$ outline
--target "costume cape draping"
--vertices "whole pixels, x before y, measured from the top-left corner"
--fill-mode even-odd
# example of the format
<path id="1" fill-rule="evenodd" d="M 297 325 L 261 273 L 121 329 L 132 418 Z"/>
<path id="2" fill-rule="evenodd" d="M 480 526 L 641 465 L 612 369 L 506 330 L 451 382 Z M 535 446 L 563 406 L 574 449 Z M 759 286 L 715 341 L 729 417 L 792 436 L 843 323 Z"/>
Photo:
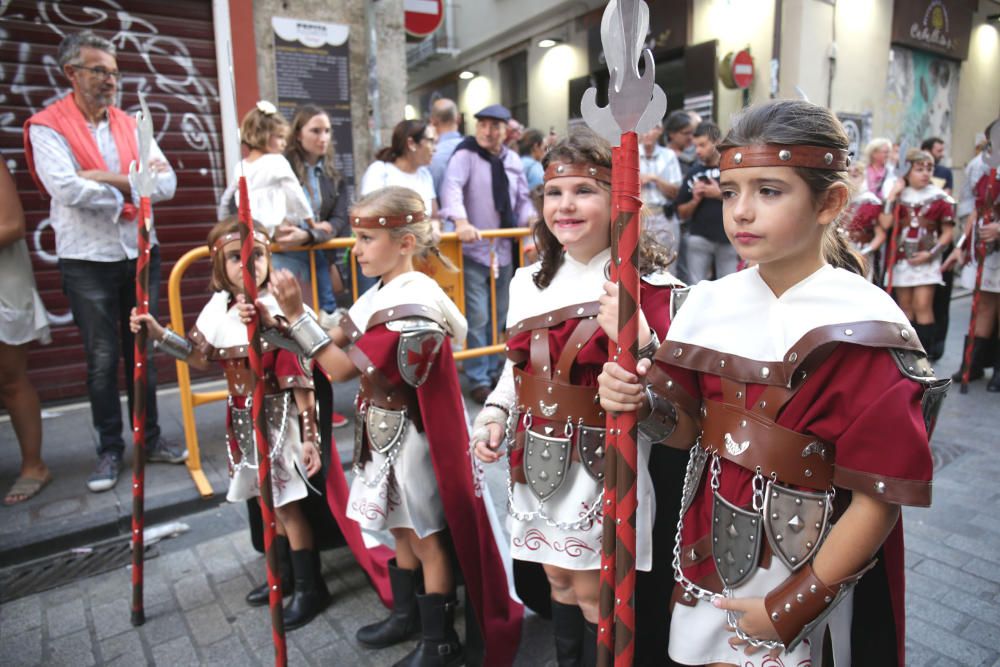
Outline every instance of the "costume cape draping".
<path id="1" fill-rule="evenodd" d="M 96 170 L 109 171 L 107 166 L 81 112 L 70 93 L 51 105 L 31 116 L 23 125 L 23 140 L 28 170 L 40 191 L 45 195 L 49 194 L 36 172 L 30 136 L 30 126 L 36 124 L 50 128 L 60 133 L 67 141 L 75 159 L 81 170 Z M 110 128 L 119 156 L 119 173 L 127 176 L 130 163 L 138 160 L 135 119 L 117 107 L 107 107 Z M 122 217 L 130 221 L 136 217 L 137 208 L 127 200 L 122 207 Z"/>

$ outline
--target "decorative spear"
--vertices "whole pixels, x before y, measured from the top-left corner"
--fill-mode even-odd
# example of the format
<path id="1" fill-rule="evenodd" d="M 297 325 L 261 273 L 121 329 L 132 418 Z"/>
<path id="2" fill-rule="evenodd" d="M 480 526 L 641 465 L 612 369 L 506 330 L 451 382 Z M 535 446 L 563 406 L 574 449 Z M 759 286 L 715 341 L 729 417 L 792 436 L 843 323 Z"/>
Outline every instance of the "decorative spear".
<path id="1" fill-rule="evenodd" d="M 144 540 L 144 472 L 146 453 L 145 427 L 146 423 L 147 371 L 147 333 L 144 326 L 134 336 L 133 407 L 132 419 L 134 450 L 133 481 L 132 542 L 132 583 L 131 624 L 135 626 L 143 625 L 145 620 L 143 596 Z M 138 229 L 136 275 L 136 310 L 139 315 L 147 314 L 149 310 L 149 296 L 148 292 L 150 249 L 150 235 L 153 223 L 150 197 L 154 188 L 155 177 L 150 168 L 149 160 L 153 137 L 152 117 L 141 90 L 139 96 L 141 110 L 136 114 L 138 141 L 138 168 L 134 160 L 129 167 L 130 179 L 140 198 Z"/>
<path id="2" fill-rule="evenodd" d="M 247 323 L 248 356 L 252 380 L 251 406 L 258 457 L 258 478 L 263 529 L 269 600 L 276 667 L 287 667 L 287 649 L 282 609 L 282 593 L 276 544 L 276 521 L 271 480 L 271 463 L 264 404 L 264 378 L 261 340 L 258 317 Z M 256 304 L 258 292 L 255 274 L 254 251 L 255 240 L 254 225 L 250 209 L 248 187 L 240 162 L 238 215 L 241 243 L 241 258 L 244 295 L 247 303 Z M 228 49 L 232 100 L 234 110 L 237 106 L 237 101 L 231 49 Z"/>
<path id="3" fill-rule="evenodd" d="M 610 75 L 607 107 L 597 106 L 597 88 L 589 88 L 582 99 L 581 110 L 586 123 L 613 146 L 611 279 L 619 285 L 619 315 L 617 345 L 608 353 L 626 370 L 635 372 L 638 353 L 639 292 L 638 252 L 641 227 L 638 147 L 637 134 L 646 132 L 662 119 L 667 107 L 666 95 L 654 82 L 655 68 L 651 52 L 643 47 L 648 29 L 649 10 L 644 0 L 610 0 L 602 18 L 601 39 Z M 603 522 L 598 664 L 607 667 L 613 661 L 616 667 L 631 665 L 634 657 L 637 478 L 637 425 L 634 411 L 617 415 L 609 414 L 607 423 L 608 469 L 605 479 L 605 510 Z M 638 67 L 640 58 L 645 61 L 641 76 Z"/>
<path id="4" fill-rule="evenodd" d="M 1000 117 L 994 122 L 989 142 L 983 152 L 983 160 L 990 168 L 984 198 L 984 203 L 978 212 L 977 219 L 972 223 L 971 236 L 971 250 L 974 254 L 977 265 L 968 332 L 963 353 L 962 371 L 960 389 L 960 394 L 966 394 L 968 390 L 977 317 L 979 308 L 983 273 L 987 252 L 986 244 L 980 241 L 977 227 L 978 223 L 986 224 L 995 221 L 994 188 L 997 177 L 997 169 L 1000 164 Z M 977 184 L 971 184 L 973 189 Z"/>

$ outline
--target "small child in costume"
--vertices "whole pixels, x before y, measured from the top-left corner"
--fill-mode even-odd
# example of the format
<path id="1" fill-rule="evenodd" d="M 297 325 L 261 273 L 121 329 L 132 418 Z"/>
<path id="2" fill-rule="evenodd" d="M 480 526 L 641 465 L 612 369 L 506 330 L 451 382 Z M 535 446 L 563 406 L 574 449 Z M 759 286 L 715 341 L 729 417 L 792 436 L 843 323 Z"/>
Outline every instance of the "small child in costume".
<path id="1" fill-rule="evenodd" d="M 601 402 L 607 411 L 640 410 L 640 419 L 652 419 L 666 444 L 690 451 L 673 562 L 677 584 L 669 645 L 669 657 L 682 664 L 719 666 L 824 665 L 828 651 L 837 665 L 904 665 L 903 549 L 900 505 L 929 506 L 933 468 L 928 436 L 950 380 L 936 380 L 908 318 L 883 290 L 864 279 L 862 262 L 833 227 L 850 198 L 847 177 L 849 137 L 831 111 L 804 101 L 781 100 L 746 109 L 720 146 L 724 225 L 729 239 L 753 268 L 690 288 L 651 364 L 640 360 L 637 376 L 610 362 L 599 378 Z"/>
<path id="2" fill-rule="evenodd" d="M 287 219 L 294 221 L 305 220 L 310 227 L 332 234 L 332 226 L 327 222 L 315 223 L 312 206 L 284 153 L 286 148 L 289 126 L 286 120 L 270 102 L 260 101 L 244 116 L 240 129 L 241 142 L 250 150 L 247 157 L 242 161 L 237 172 L 246 177 L 250 201 L 250 209 L 255 220 L 262 224 L 269 239 L 273 238 L 278 227 Z M 219 219 L 225 219 L 233 213 L 239 201 L 237 177 L 229 186 L 223 195 L 218 210 Z"/>
<path id="3" fill-rule="evenodd" d="M 892 212 L 882 215 L 881 224 L 888 233 L 890 253 L 895 248 L 895 257 L 887 257 L 885 283 L 893 288 L 896 300 L 913 325 L 924 347 L 930 349 L 934 343 L 934 318 L 933 302 L 936 286 L 944 284 L 941 270 L 943 253 L 951 243 L 955 222 L 955 201 L 940 188 L 931 183 L 934 161 L 930 153 L 917 149 L 907 151 L 906 162 L 910 167 L 893 186 L 886 198 L 886 210 Z"/>
<path id="4" fill-rule="evenodd" d="M 867 265 L 866 276 L 874 282 L 880 274 L 880 251 L 887 235 L 879 223 L 884 204 L 877 194 L 868 190 L 864 164 L 855 162 L 849 169 L 850 182 L 854 189 L 852 200 L 838 221 L 838 229 L 846 238 L 850 246 L 866 259 Z"/>
<path id="5" fill-rule="evenodd" d="M 330 596 L 321 575 L 318 552 L 314 547 L 312 531 L 299 503 L 309 492 L 308 478 L 321 469 L 311 364 L 291 348 L 281 337 L 265 333 L 263 361 L 265 372 L 265 405 L 272 464 L 272 488 L 278 523 L 278 550 L 283 594 L 294 594 L 284 611 L 285 628 L 291 630 L 310 622 L 329 602 Z M 145 326 L 156 348 L 201 370 L 216 364 L 223 366 L 228 385 L 229 414 L 227 420 L 230 484 L 226 500 L 235 503 L 259 496 L 257 453 L 250 402 L 254 380 L 248 363 L 248 342 L 246 326 L 241 320 L 240 308 L 251 308 L 244 302 L 239 222 L 234 217 L 215 224 L 208 237 L 212 263 L 211 287 L 213 294 L 186 338 L 159 324 L 152 316 L 132 314 L 130 324 L 133 333 Z M 266 290 L 271 270 L 269 244 L 266 234 L 258 227 L 254 230 L 255 245 L 252 271 L 262 292 L 258 302 L 265 305 L 273 318 L 283 318 L 275 300 Z M 268 589 L 266 581 L 247 595 L 247 602 L 254 606 L 268 604 Z"/>
<path id="6" fill-rule="evenodd" d="M 354 475 L 345 514 L 367 531 L 390 530 L 395 540 L 396 559 L 389 562 L 388 573 L 394 609 L 387 619 L 358 629 L 357 641 L 372 649 L 402 643 L 420 631 L 422 641 L 399 665 L 445 667 L 464 663 L 464 650 L 454 627 L 457 573 L 453 569 L 452 549 L 485 644 L 484 665 L 511 664 L 519 641 L 521 607 L 509 596 L 504 564 L 481 489 L 474 486 L 466 450 L 468 435 L 460 386 L 449 340 L 465 338 L 466 319 L 433 279 L 414 269 L 414 258 L 434 253 L 449 267 L 434 244 L 432 228 L 419 193 L 393 185 L 363 197 L 351 210 L 350 221 L 357 240 L 352 252 L 365 275 L 380 280 L 365 292 L 328 334 L 303 308 L 301 290 L 289 272 L 277 271 L 272 286 L 282 311 L 290 316 L 289 334 L 337 383 L 361 376 L 356 415 Z"/>

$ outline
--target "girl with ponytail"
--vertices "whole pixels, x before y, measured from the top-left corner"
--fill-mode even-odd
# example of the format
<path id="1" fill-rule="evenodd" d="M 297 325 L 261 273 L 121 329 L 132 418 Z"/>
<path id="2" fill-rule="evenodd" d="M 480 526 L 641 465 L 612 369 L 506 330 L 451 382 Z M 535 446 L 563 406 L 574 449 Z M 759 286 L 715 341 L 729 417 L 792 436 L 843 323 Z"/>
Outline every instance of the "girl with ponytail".
<path id="1" fill-rule="evenodd" d="M 928 435 L 949 380 L 936 381 L 912 325 L 887 294 L 864 278 L 864 264 L 834 228 L 848 201 L 848 140 L 840 123 L 829 110 L 804 101 L 777 101 L 745 110 L 719 148 L 724 225 L 729 239 L 752 268 L 690 288 L 652 362 L 640 361 L 637 376 L 610 362 L 599 377 L 601 404 L 607 411 L 640 410 L 641 425 L 658 441 L 690 452 L 673 561 L 676 582 L 669 648 L 670 658 L 684 665 L 824 664 L 824 646 L 831 646 L 836 664 L 905 665 L 901 505 L 929 506 L 932 469 Z M 852 637 L 878 638 L 852 647 Z"/>

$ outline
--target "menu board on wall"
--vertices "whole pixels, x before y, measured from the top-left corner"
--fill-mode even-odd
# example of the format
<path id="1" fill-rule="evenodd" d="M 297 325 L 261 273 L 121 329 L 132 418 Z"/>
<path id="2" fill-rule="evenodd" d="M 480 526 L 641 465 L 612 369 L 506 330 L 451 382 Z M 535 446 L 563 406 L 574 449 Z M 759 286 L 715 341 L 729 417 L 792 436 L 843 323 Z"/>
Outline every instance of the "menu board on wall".
<path id="1" fill-rule="evenodd" d="M 353 200 L 354 180 L 354 167 L 349 75 L 349 25 L 316 22 L 299 19 L 272 17 L 272 26 L 274 33 L 277 104 L 281 112 L 291 121 L 297 107 L 310 103 L 325 110 L 330 117 L 335 149 L 335 167 L 347 181 L 350 199 Z"/>
<path id="2" fill-rule="evenodd" d="M 965 60 L 968 54 L 973 18 L 973 4 L 968 0 L 895 0 L 892 27 L 892 42 L 912 48 L 923 50 L 957 60 Z"/>

